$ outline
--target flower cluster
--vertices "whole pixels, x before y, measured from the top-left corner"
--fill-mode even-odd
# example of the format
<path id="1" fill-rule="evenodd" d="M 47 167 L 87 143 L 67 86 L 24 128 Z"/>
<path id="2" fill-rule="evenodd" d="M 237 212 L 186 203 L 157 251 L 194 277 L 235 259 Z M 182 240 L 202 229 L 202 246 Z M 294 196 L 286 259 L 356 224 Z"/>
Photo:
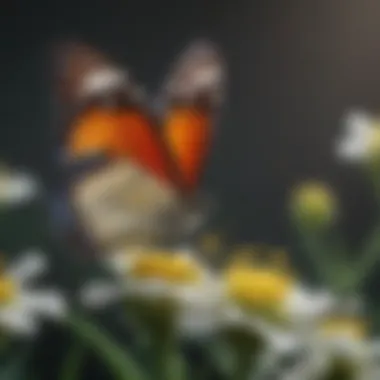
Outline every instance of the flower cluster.
<path id="1" fill-rule="evenodd" d="M 170 369 L 174 356 L 182 352 L 180 343 L 192 341 L 209 346 L 210 356 L 217 356 L 216 365 L 219 369 L 231 361 L 224 375 L 231 378 L 249 379 L 274 374 L 283 380 L 330 379 L 332 375 L 340 379 L 373 380 L 380 378 L 380 343 L 370 333 L 371 316 L 366 309 L 362 289 L 363 282 L 378 259 L 380 246 L 378 234 L 374 233 L 370 246 L 354 260 L 349 256 L 347 247 L 337 230 L 340 212 L 338 201 L 331 188 L 320 181 L 312 180 L 294 188 L 289 201 L 290 218 L 298 235 L 303 253 L 308 253 L 319 280 L 318 285 L 310 285 L 289 262 L 291 257 L 280 248 L 248 245 L 241 249 L 223 244 L 218 237 L 207 235 L 201 248 L 198 244 L 176 245 L 152 244 L 152 240 L 131 239 L 104 253 L 99 264 L 110 274 L 105 278 L 88 277 L 77 291 L 79 306 L 60 291 L 36 287 L 33 281 L 48 271 L 46 257 L 38 251 L 26 252 L 21 259 L 0 267 L 0 330 L 11 336 L 32 336 L 38 332 L 45 317 L 62 322 L 66 321 L 84 339 L 91 342 L 119 379 L 145 379 L 146 373 L 127 356 L 127 348 L 118 349 L 110 337 L 88 321 L 75 315 L 79 309 L 89 314 L 110 308 L 114 304 L 123 305 L 131 323 L 130 327 L 136 334 L 149 333 L 155 372 L 151 376 L 167 380 L 178 379 L 179 375 Z M 371 178 L 377 183 L 379 171 L 373 170 L 380 162 L 379 128 L 376 121 L 363 114 L 354 114 L 349 118 L 347 135 L 337 142 L 337 156 L 349 162 L 360 162 L 370 169 Z M 32 177 L 4 169 L 1 176 L 0 193 L 4 206 L 25 203 L 38 194 L 38 187 Z M 211 251 L 218 256 L 224 251 L 227 257 L 222 266 L 213 265 L 215 257 L 205 256 L 205 251 Z M 296 360 L 290 364 L 283 361 L 290 355 Z M 134 231 L 139 229 L 139 222 L 132 222 Z M 222 355 L 217 355 L 221 348 L 225 349 Z"/>
<path id="2" fill-rule="evenodd" d="M 292 378 L 309 379 L 316 371 L 321 379 L 343 361 L 351 373 L 356 372 L 358 377 L 368 370 L 374 371 L 378 344 L 370 342 L 364 316 L 356 309 L 342 312 L 340 298 L 332 292 L 307 288 L 291 272 L 278 252 L 267 252 L 267 259 L 261 262 L 254 254 L 251 260 L 239 256 L 218 273 L 197 258 L 196 251 L 186 250 L 163 252 L 153 249 L 136 251 L 127 249 L 106 259 L 105 264 L 113 270 L 117 278 L 117 283 L 96 282 L 85 285 L 82 295 L 83 302 L 89 307 L 104 307 L 118 300 L 136 300 L 153 314 L 153 309 L 164 315 L 170 315 L 170 320 L 178 338 L 203 339 L 207 336 L 214 338 L 228 331 L 241 332 L 247 341 L 253 338 L 260 343 L 260 352 L 264 353 L 266 371 L 278 370 L 285 376 L 302 376 Z M 306 356 L 296 367 L 285 369 L 280 366 L 281 358 L 293 352 Z M 251 352 L 252 360 L 246 364 L 253 370 L 255 353 Z M 237 349 L 234 344 L 230 344 L 229 350 Z M 130 312 L 139 310 L 130 306 Z"/>

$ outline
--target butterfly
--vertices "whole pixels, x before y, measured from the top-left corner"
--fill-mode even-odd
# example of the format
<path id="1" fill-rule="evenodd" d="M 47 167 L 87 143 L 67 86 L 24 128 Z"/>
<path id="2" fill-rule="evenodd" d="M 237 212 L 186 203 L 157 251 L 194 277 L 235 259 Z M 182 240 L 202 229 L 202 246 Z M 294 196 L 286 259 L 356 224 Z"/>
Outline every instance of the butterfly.
<path id="1" fill-rule="evenodd" d="M 174 231 L 185 218 L 176 218 L 172 215 L 183 216 L 183 207 L 199 213 L 192 199 L 197 199 L 196 194 L 213 137 L 215 119 L 223 100 L 226 78 L 226 69 L 222 55 L 214 45 L 207 41 L 194 41 L 176 59 L 163 82 L 158 97 L 162 106 L 159 112 L 155 112 L 147 101 L 144 92 L 131 73 L 92 47 L 77 43 L 69 44 L 59 49 L 56 77 L 56 90 L 61 104 L 71 116 L 64 126 L 64 133 L 61 141 L 65 159 L 64 163 L 75 174 L 75 202 L 96 236 L 103 236 L 102 240 L 116 240 L 116 235 L 125 236 L 125 231 L 117 231 L 119 226 L 128 224 L 125 218 L 134 219 L 138 218 L 148 220 L 150 225 L 161 226 L 160 217 L 165 216 L 166 230 Z M 101 174 L 91 175 L 92 165 L 97 168 L 102 167 Z M 143 230 L 141 222 L 137 231 L 141 234 Z M 103 206 L 101 199 L 105 199 Z"/>
<path id="2" fill-rule="evenodd" d="M 214 45 L 207 41 L 194 41 L 177 58 L 163 83 L 159 96 L 164 106 L 159 115 L 153 112 L 146 103 L 143 92 L 132 76 L 129 70 L 124 69 L 93 48 L 79 44 L 68 45 L 60 51 L 60 65 L 58 73 L 58 91 L 63 102 L 72 106 L 76 111 L 66 130 L 64 148 L 68 157 L 75 159 L 94 153 L 104 153 L 110 157 L 127 157 L 158 178 L 167 182 L 184 193 L 190 193 L 197 188 L 212 141 L 215 116 L 219 110 L 224 93 L 226 73 L 225 65 L 222 55 Z"/>

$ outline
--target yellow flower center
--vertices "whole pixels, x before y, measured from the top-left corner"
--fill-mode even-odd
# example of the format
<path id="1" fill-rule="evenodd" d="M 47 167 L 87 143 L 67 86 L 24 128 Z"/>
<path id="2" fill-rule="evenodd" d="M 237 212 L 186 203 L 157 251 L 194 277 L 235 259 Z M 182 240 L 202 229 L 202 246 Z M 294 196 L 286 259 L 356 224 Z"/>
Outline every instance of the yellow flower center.
<path id="1" fill-rule="evenodd" d="M 368 157 L 373 161 L 379 161 L 380 157 L 380 124 L 376 123 L 371 132 L 369 139 L 370 139 L 368 147 Z"/>
<path id="2" fill-rule="evenodd" d="M 164 253 L 148 253 L 146 254 L 141 254 L 137 260 L 132 270 L 132 275 L 137 278 L 144 279 L 159 279 L 174 283 L 183 284 L 195 282 L 199 279 L 201 273 L 201 269 L 195 261 L 183 256 Z"/>
<path id="3" fill-rule="evenodd" d="M 4 276 L 0 276 L 0 305 L 8 304 L 10 302 L 14 299 L 17 291 L 16 284 L 10 279 Z"/>
<path id="4" fill-rule="evenodd" d="M 367 327 L 365 321 L 358 318 L 335 318 L 328 320 L 321 326 L 321 330 L 322 336 L 329 338 L 339 337 L 343 337 L 351 339 L 357 341 L 361 341 L 365 339 L 367 335 Z"/>
<path id="5" fill-rule="evenodd" d="M 276 313 L 280 311 L 281 303 L 285 298 L 294 284 L 294 279 L 286 273 L 277 269 L 261 267 L 244 267 L 240 265 L 235 265 L 226 273 L 227 290 L 230 297 L 242 306 L 257 311 L 271 311 Z"/>

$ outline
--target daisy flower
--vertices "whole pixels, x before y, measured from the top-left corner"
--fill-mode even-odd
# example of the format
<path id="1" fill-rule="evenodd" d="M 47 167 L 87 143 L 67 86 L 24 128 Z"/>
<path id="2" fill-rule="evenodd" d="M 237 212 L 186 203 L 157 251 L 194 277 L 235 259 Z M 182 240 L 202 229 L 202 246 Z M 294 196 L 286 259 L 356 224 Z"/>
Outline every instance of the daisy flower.
<path id="1" fill-rule="evenodd" d="M 302 348 L 307 335 L 305 332 L 310 333 L 319 319 L 331 309 L 333 304 L 333 297 L 327 293 L 314 292 L 302 286 L 284 265 L 284 258 L 282 252 L 269 262 L 262 263 L 257 260 L 236 259 L 226 268 L 223 278 L 223 305 L 220 309 L 216 325 L 223 331 L 239 331 L 247 336 L 247 339 L 257 342 L 258 352 L 260 356 L 258 372 L 255 376 L 269 374 L 277 368 L 282 357 L 291 353 L 297 354 Z"/>
<path id="2" fill-rule="evenodd" d="M 136 299 L 151 303 L 169 301 L 177 312 L 176 324 L 179 330 L 191 333 L 202 331 L 212 327 L 214 323 L 215 311 L 220 305 L 221 293 L 220 283 L 210 269 L 200 262 L 189 249 L 182 249 L 176 252 L 140 249 L 130 250 L 115 254 L 107 260 L 107 264 L 116 276 L 117 282 L 113 284 L 99 281 L 87 284 L 82 291 L 82 297 L 84 304 L 90 307 L 100 307 L 105 306 L 114 301 L 122 299 Z"/>
<path id="3" fill-rule="evenodd" d="M 353 162 L 362 162 L 378 151 L 380 140 L 380 125 L 379 120 L 362 111 L 354 111 L 349 113 L 346 118 L 344 134 L 338 138 L 336 146 L 336 154 L 342 161 Z"/>
<path id="4" fill-rule="evenodd" d="M 25 172 L 13 170 L 3 165 L 0 169 L 0 203 L 6 205 L 18 205 L 26 203 L 34 199 L 38 194 L 39 190 L 39 186 L 35 178 L 29 174 Z"/>
<path id="5" fill-rule="evenodd" d="M 1 270 L 0 275 L 0 328 L 11 335 L 30 336 L 38 332 L 43 317 L 59 318 L 64 316 L 65 312 L 65 303 L 62 297 L 58 292 L 51 289 L 32 289 L 31 282 L 47 271 L 47 264 L 45 259 L 41 253 L 34 251 L 30 251 L 23 254 L 22 257 L 8 267 Z"/>
<path id="6" fill-rule="evenodd" d="M 305 361 L 301 361 L 300 365 L 282 377 L 284 380 L 309 378 L 310 380 L 319 379 L 328 379 L 333 378 L 359 380 L 374 380 L 379 378 L 380 372 L 379 360 L 380 348 L 378 341 L 369 338 L 366 322 L 363 318 L 352 316 L 335 316 L 327 319 L 321 324 L 316 335 L 303 347 L 308 354 Z"/>
<path id="7" fill-rule="evenodd" d="M 264 264 L 256 262 L 249 263 L 244 261 L 242 262 L 236 262 L 229 266 L 225 272 L 225 276 L 227 296 L 235 306 L 246 313 L 271 319 L 284 324 L 292 323 L 299 326 L 304 322 L 308 324 L 313 320 L 317 320 L 329 310 L 334 305 L 334 298 L 327 292 L 321 292 L 312 291 L 301 284 L 282 263 L 264 263 Z"/>

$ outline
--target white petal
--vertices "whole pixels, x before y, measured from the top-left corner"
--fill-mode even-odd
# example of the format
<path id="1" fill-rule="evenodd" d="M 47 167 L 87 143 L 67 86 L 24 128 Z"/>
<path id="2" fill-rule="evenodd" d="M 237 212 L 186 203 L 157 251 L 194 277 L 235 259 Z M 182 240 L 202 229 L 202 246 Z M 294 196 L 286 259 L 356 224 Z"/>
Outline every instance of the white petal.
<path id="1" fill-rule="evenodd" d="M 377 338 L 372 341 L 370 345 L 371 349 L 372 355 L 377 358 L 380 358 L 380 339 Z"/>
<path id="2" fill-rule="evenodd" d="M 339 158 L 345 161 L 355 162 L 359 162 L 363 160 L 366 154 L 367 149 L 367 145 L 361 140 L 353 138 L 339 141 L 336 148 L 336 153 Z"/>
<path id="3" fill-rule="evenodd" d="M 341 334 L 342 335 L 328 337 L 324 337 L 318 344 L 324 350 L 328 353 L 330 357 L 341 358 L 347 359 L 351 361 L 357 365 L 361 363 L 369 354 L 368 349 L 367 342 L 363 341 L 359 341 L 352 338 L 352 337 Z"/>
<path id="4" fill-rule="evenodd" d="M 274 351 L 284 353 L 296 350 L 300 347 L 301 347 L 303 343 L 301 339 L 295 335 L 290 333 L 284 333 L 277 331 L 279 332 L 271 333 L 269 334 L 270 342 L 271 346 Z"/>
<path id="5" fill-rule="evenodd" d="M 3 329 L 10 332 L 12 334 L 30 336 L 34 336 L 38 331 L 39 325 L 34 315 L 25 311 L 23 307 L 16 306 L 4 309 L 0 311 L 0 324 Z"/>
<path id="6" fill-rule="evenodd" d="M 113 253 L 106 257 L 105 262 L 106 266 L 114 273 L 120 275 L 124 278 L 131 269 L 135 263 L 140 253 L 144 250 L 140 247 L 138 248 L 133 248 L 123 249 L 119 251 Z"/>
<path id="7" fill-rule="evenodd" d="M 48 267 L 46 258 L 42 252 L 35 250 L 31 250 L 26 252 L 13 264 L 10 267 L 7 271 L 8 274 L 19 282 L 24 282 L 37 277 L 45 273 Z"/>
<path id="8" fill-rule="evenodd" d="M 370 139 L 370 134 L 373 128 L 371 119 L 365 114 L 361 112 L 354 112 L 349 114 L 346 120 L 346 128 L 343 136 L 339 138 L 336 148 L 336 153 L 339 158 L 350 161 L 361 161 L 365 157 Z"/>
<path id="9" fill-rule="evenodd" d="M 12 201 L 16 203 L 20 203 L 25 202 L 31 200 L 38 194 L 39 188 L 37 181 L 31 176 L 27 174 L 23 173 L 18 173 L 12 180 L 10 184 L 10 190 L 12 194 Z"/>
<path id="10" fill-rule="evenodd" d="M 8 179 L 7 177 L 3 178 L 0 177 L 0 197 L 2 202 L 5 202 L 11 205 L 16 205 L 24 203 L 29 201 L 33 199 L 38 194 L 39 190 L 39 186 L 35 178 L 30 175 L 26 173 L 18 172 L 11 172 Z"/>
<path id="11" fill-rule="evenodd" d="M 83 304 L 87 307 L 94 308 L 102 308 L 113 302 L 121 298 L 123 292 L 121 286 L 116 286 L 118 285 L 102 282 L 94 282 L 84 286 L 81 292 L 81 300 Z"/>
<path id="12" fill-rule="evenodd" d="M 277 333 L 273 326 L 262 319 L 252 314 L 248 314 L 239 308 L 234 305 L 226 305 L 221 312 L 224 326 L 229 327 L 241 327 L 250 331 L 254 334 L 259 334 L 263 337 L 264 335 L 267 340 L 271 340 L 272 335 Z"/>
<path id="13" fill-rule="evenodd" d="M 213 283 L 207 281 L 199 286 L 191 286 L 180 289 L 176 292 L 175 298 L 178 309 L 178 328 L 182 334 L 192 337 L 196 337 L 214 333 L 217 330 L 221 327 L 223 321 L 221 317 L 222 299 L 222 293 L 220 287 Z"/>
<path id="14" fill-rule="evenodd" d="M 65 316 L 67 309 L 67 305 L 63 297 L 59 292 L 52 290 L 46 290 L 26 291 L 24 290 L 20 296 L 20 300 L 19 302 L 23 304 L 24 308 L 30 312 L 39 314 L 54 318 L 62 318 Z"/>
<path id="15" fill-rule="evenodd" d="M 194 313 L 195 312 L 190 310 L 186 313 L 182 312 L 178 317 L 177 329 L 181 335 L 190 338 L 203 338 L 212 334 L 219 330 L 221 326 L 217 317 L 214 313 L 206 312 L 203 314 L 198 312 Z"/>
<path id="16" fill-rule="evenodd" d="M 246 327 L 249 322 L 249 318 L 240 308 L 236 307 L 233 305 L 226 305 L 226 307 L 222 309 L 222 314 L 221 316 L 223 320 L 225 326 L 229 327 L 232 326 L 244 326 Z"/>
<path id="17" fill-rule="evenodd" d="M 348 112 L 345 118 L 346 127 L 352 130 L 353 130 L 367 126 L 371 125 L 371 116 L 366 112 L 362 110 L 354 110 L 349 112 Z"/>
<path id="18" fill-rule="evenodd" d="M 309 358 L 306 360 L 301 362 L 294 368 L 290 370 L 285 372 L 281 377 L 282 380 L 317 380 L 322 379 L 326 376 L 328 369 L 328 361 L 324 360 L 322 361 L 317 358 Z"/>
<path id="19" fill-rule="evenodd" d="M 131 280 L 126 282 L 125 285 L 124 294 L 127 296 L 135 296 L 142 297 L 148 299 L 155 299 L 163 297 L 175 298 L 175 288 L 176 286 L 159 279 L 149 279 L 147 280 Z"/>
<path id="20" fill-rule="evenodd" d="M 335 304 L 335 300 L 331 294 L 322 292 L 318 293 L 309 291 L 307 289 L 300 287 L 295 287 L 286 299 L 283 307 L 285 315 L 292 321 L 297 322 L 309 322 L 326 314 L 331 311 Z"/>

